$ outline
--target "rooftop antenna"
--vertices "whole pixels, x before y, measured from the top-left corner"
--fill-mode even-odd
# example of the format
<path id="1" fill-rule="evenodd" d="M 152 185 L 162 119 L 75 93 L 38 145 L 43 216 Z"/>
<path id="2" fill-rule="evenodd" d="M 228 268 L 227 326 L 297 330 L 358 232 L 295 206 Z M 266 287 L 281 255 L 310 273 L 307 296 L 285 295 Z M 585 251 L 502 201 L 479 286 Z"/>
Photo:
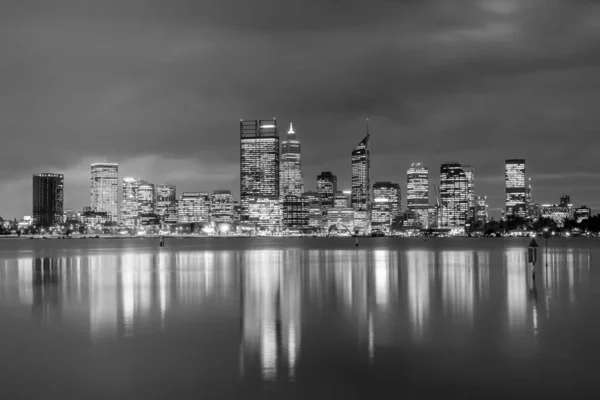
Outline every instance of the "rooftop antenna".
<path id="1" fill-rule="evenodd" d="M 369 118 L 366 118 L 366 126 L 367 136 L 370 136 L 369 127 Z"/>

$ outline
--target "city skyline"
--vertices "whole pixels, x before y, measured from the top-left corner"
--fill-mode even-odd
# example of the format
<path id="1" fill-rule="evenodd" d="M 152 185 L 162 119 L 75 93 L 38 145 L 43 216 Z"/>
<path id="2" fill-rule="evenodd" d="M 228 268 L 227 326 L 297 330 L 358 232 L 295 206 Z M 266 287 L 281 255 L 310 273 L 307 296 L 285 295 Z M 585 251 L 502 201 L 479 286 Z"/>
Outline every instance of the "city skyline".
<path id="1" fill-rule="evenodd" d="M 487 194 L 491 210 L 503 210 L 502 163 L 511 157 L 526 159 L 538 201 L 549 204 L 563 192 L 597 210 L 600 206 L 600 189 L 588 184 L 600 177 L 600 162 L 586 143 L 593 142 L 600 128 L 597 66 L 600 62 L 595 23 L 600 14 L 597 2 L 553 1 L 551 8 L 544 1 L 534 0 L 525 6 L 513 1 L 475 0 L 451 7 L 440 2 L 311 3 L 303 5 L 257 1 L 252 9 L 233 7 L 225 1 L 199 8 L 176 0 L 166 5 L 152 0 L 143 7 L 137 1 L 75 7 L 62 0 L 50 7 L 41 2 L 13 2 L 3 10 L 3 28 L 7 65 L 0 82 L 4 89 L 0 118 L 4 155 L 0 160 L 0 215 L 5 218 L 31 213 L 29 184 L 33 173 L 50 172 L 65 174 L 65 206 L 77 208 L 85 204 L 86 167 L 93 162 L 116 161 L 124 173 L 154 182 L 172 182 L 184 191 L 230 189 L 238 197 L 236 119 L 257 116 L 293 122 L 302 140 L 304 177 L 311 177 L 328 170 L 339 176 L 339 187 L 349 187 L 346 146 L 336 146 L 337 142 L 354 141 L 366 116 L 378 138 L 372 142 L 372 176 L 384 181 L 403 182 L 401 171 L 414 162 L 421 162 L 433 171 L 448 158 L 477 167 L 478 192 Z M 260 19 L 284 15 L 276 24 L 261 24 Z M 312 183 L 304 190 L 315 190 Z"/>

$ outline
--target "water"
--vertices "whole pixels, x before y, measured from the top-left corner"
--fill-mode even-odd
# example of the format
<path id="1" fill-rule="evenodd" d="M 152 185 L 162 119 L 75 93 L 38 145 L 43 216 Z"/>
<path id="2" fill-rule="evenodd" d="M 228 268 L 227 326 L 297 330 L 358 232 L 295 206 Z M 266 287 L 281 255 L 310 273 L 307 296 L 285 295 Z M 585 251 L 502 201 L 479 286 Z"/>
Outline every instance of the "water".
<path id="1" fill-rule="evenodd" d="M 175 399 L 198 398 L 433 398 L 595 398 L 599 395 L 600 329 L 600 272 L 598 240 L 550 238 L 546 269 L 542 239 L 535 284 L 526 261 L 527 239 L 362 239 L 357 249 L 352 238 L 324 239 L 167 239 L 165 249 L 158 248 L 158 239 L 0 240 L 0 398 L 82 398 Z"/>

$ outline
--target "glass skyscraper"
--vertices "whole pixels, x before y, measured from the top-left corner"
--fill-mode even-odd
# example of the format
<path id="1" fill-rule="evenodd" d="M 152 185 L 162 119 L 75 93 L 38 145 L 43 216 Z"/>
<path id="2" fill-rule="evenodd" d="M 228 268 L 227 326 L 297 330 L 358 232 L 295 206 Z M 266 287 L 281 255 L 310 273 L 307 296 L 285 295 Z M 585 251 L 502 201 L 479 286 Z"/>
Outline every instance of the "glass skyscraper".
<path id="1" fill-rule="evenodd" d="M 506 212 L 505 214 L 508 218 L 514 216 L 523 218 L 527 217 L 527 195 L 525 171 L 525 159 L 510 159 L 506 160 L 505 169 L 505 180 L 506 194 L 505 198 L 506 204 Z"/>
<path id="2" fill-rule="evenodd" d="M 447 163 L 441 165 L 440 172 L 440 190 L 441 212 L 440 222 L 442 227 L 464 227 L 467 221 L 468 209 L 468 184 L 467 177 L 463 168 L 459 163 Z"/>
<path id="3" fill-rule="evenodd" d="M 407 171 L 407 194 L 406 192 L 407 206 L 408 210 L 415 212 L 418 216 L 421 226 L 428 227 L 429 192 L 429 173 L 428 168 L 421 163 L 412 163 L 410 167 Z"/>
<path id="4" fill-rule="evenodd" d="M 177 206 L 176 189 L 175 185 L 163 184 L 156 187 L 156 213 L 162 223 L 177 223 Z"/>
<path id="5" fill-rule="evenodd" d="M 120 221 L 124 225 L 132 227 L 139 225 L 138 204 L 138 189 L 141 181 L 139 178 L 127 177 L 123 179 L 122 186 L 121 215 Z"/>
<path id="6" fill-rule="evenodd" d="M 356 210 L 365 211 L 369 211 L 371 203 L 370 170 L 370 152 L 368 145 L 370 134 L 367 127 L 367 134 L 363 140 L 358 144 L 352 152 L 352 185 L 351 206 Z"/>
<path id="7" fill-rule="evenodd" d="M 304 191 L 303 177 L 301 171 L 301 144 L 296 138 L 295 132 L 291 123 L 285 139 L 282 141 L 281 152 L 280 179 L 280 195 L 282 199 L 286 196 L 291 195 L 300 197 Z"/>
<path id="8" fill-rule="evenodd" d="M 241 140 L 240 155 L 240 222 L 250 222 L 250 203 L 266 198 L 273 200 L 280 198 L 280 158 L 279 139 L 276 120 L 241 120 L 240 125 L 240 136 Z"/>
<path id="9" fill-rule="evenodd" d="M 319 193 L 321 204 L 323 208 L 333 207 L 334 203 L 334 197 L 337 190 L 337 178 L 332 172 L 326 171 L 317 176 L 317 192 Z"/>
<path id="10" fill-rule="evenodd" d="M 392 221 L 400 215 L 400 187 L 398 183 L 384 182 L 376 182 L 373 186 L 373 200 L 371 214 L 371 229 L 389 233 Z"/>
<path id="11" fill-rule="evenodd" d="M 62 222 L 63 214 L 64 190 L 64 178 L 63 174 L 45 173 L 33 174 L 33 216 L 34 222 L 38 225 L 47 227 Z"/>
<path id="12" fill-rule="evenodd" d="M 90 202 L 91 210 L 97 212 L 106 212 L 109 222 L 119 222 L 118 189 L 118 164 L 114 163 L 96 163 L 91 165 L 91 181 Z"/>
<path id="13" fill-rule="evenodd" d="M 155 213 L 156 200 L 155 199 L 155 185 L 151 183 L 145 181 L 141 181 L 139 185 L 137 194 L 138 206 L 138 212 L 141 216 Z"/>

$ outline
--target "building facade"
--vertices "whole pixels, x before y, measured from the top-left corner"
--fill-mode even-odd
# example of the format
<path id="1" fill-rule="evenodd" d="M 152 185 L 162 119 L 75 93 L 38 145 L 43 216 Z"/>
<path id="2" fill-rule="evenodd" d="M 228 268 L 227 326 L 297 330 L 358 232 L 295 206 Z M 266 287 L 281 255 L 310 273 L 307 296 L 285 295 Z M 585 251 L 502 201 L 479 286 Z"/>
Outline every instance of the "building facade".
<path id="1" fill-rule="evenodd" d="M 138 213 L 140 216 L 144 215 L 155 214 L 156 208 L 156 198 L 155 185 L 151 183 L 144 181 L 140 181 L 139 184 L 137 194 L 138 209 Z"/>
<path id="2" fill-rule="evenodd" d="M 317 191 L 319 194 L 321 200 L 321 204 L 324 209 L 329 207 L 333 207 L 335 194 L 337 191 L 337 177 L 333 173 L 328 171 L 325 171 L 320 173 L 317 177 Z"/>
<path id="3" fill-rule="evenodd" d="M 351 155 L 352 175 L 352 183 L 351 204 L 353 209 L 363 211 L 369 211 L 371 204 L 370 166 L 370 151 L 368 146 L 370 135 L 367 128 L 367 136 L 356 146 Z"/>
<path id="4" fill-rule="evenodd" d="M 33 175 L 33 217 L 34 223 L 40 226 L 47 227 L 52 225 L 61 223 L 63 219 L 64 195 L 64 175 L 51 173 L 39 173 Z"/>
<path id="5" fill-rule="evenodd" d="M 303 178 L 301 170 L 301 145 L 299 140 L 297 140 L 295 132 L 291 123 L 290 122 L 290 127 L 285 138 L 282 142 L 281 151 L 280 180 L 280 195 L 282 199 L 286 196 L 291 195 L 300 197 L 304 190 Z"/>
<path id="6" fill-rule="evenodd" d="M 396 218 L 401 215 L 400 185 L 395 183 L 387 182 L 376 182 L 373 186 L 373 200 L 371 214 L 371 229 L 386 233 L 390 233 L 392 221 Z"/>
<path id="7" fill-rule="evenodd" d="M 319 192 L 309 191 L 304 193 L 303 192 L 303 197 L 307 200 L 308 204 L 308 227 L 314 230 L 320 230 L 323 226 L 323 214 L 321 204 Z"/>
<path id="8" fill-rule="evenodd" d="M 463 227 L 467 224 L 468 208 L 468 184 L 466 175 L 461 165 L 457 163 L 446 163 L 441 165 L 440 172 L 440 189 L 441 215 L 440 221 L 442 227 Z"/>
<path id="9" fill-rule="evenodd" d="M 282 210 L 282 220 L 283 226 L 289 230 L 303 231 L 308 228 L 309 220 L 309 201 L 306 197 L 300 196 L 288 195 L 283 199 Z"/>
<path id="10" fill-rule="evenodd" d="M 240 125 L 240 207 L 240 222 L 251 222 L 250 203 L 259 204 L 259 198 L 280 198 L 280 156 L 279 139 L 276 120 L 241 120 Z"/>
<path id="11" fill-rule="evenodd" d="M 139 178 L 127 177 L 122 180 L 121 220 L 120 220 L 121 224 L 130 227 L 134 227 L 139 225 L 138 189 L 141 181 Z"/>
<path id="12" fill-rule="evenodd" d="M 230 223 L 230 224 L 234 222 L 234 202 L 232 193 L 228 190 L 216 190 L 211 196 L 210 212 L 211 216 L 211 222 L 220 223 Z"/>
<path id="13" fill-rule="evenodd" d="M 178 223 L 190 223 L 209 222 L 209 197 L 207 192 L 184 192 L 180 197 L 178 204 Z"/>
<path id="14" fill-rule="evenodd" d="M 429 197 L 429 173 L 428 168 L 421 163 L 412 163 L 410 167 L 407 171 L 407 191 L 406 195 L 407 207 L 408 209 L 416 212 L 419 216 L 419 220 L 422 227 L 426 228 L 429 226 L 428 219 Z"/>
<path id="15" fill-rule="evenodd" d="M 476 196 L 475 204 L 474 221 L 475 223 L 479 223 L 483 225 L 487 224 L 489 218 L 487 200 L 487 196 Z"/>
<path id="16" fill-rule="evenodd" d="M 525 159 L 508 159 L 505 164 L 505 217 L 517 217 L 526 218 L 528 209 L 527 201 L 526 178 Z"/>
<path id="17" fill-rule="evenodd" d="M 163 184 L 156 187 L 156 213 L 161 223 L 172 224 L 178 222 L 178 220 L 176 189 L 176 185 Z"/>
<path id="18" fill-rule="evenodd" d="M 118 186 L 118 164 L 114 163 L 96 163 L 91 165 L 91 179 L 90 206 L 92 211 L 101 212 L 106 212 L 108 221 L 114 223 L 119 222 Z"/>

